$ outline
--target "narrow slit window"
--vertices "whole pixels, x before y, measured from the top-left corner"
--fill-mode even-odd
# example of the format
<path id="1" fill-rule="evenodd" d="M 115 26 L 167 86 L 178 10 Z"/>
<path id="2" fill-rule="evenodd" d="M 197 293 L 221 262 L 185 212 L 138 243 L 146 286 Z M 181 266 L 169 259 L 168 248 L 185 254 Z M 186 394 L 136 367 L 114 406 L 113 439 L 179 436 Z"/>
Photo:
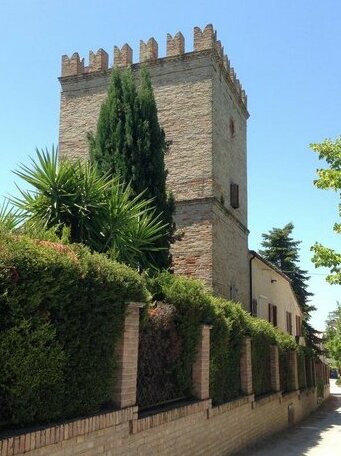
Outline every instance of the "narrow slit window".
<path id="1" fill-rule="evenodd" d="M 236 209 L 239 208 L 239 185 L 232 183 L 230 185 L 230 200 L 232 208 Z"/>

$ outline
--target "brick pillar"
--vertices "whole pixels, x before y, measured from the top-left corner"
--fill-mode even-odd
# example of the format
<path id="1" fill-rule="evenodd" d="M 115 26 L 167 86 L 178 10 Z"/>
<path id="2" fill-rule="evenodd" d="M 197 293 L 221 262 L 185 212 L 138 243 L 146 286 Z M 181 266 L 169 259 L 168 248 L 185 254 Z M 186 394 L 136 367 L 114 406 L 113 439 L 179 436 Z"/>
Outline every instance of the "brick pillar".
<path id="1" fill-rule="evenodd" d="M 248 395 L 253 394 L 252 366 L 251 349 L 251 338 L 245 338 L 242 345 L 241 349 L 240 366 L 241 390 L 243 394 Z"/>
<path id="2" fill-rule="evenodd" d="M 279 361 L 279 357 L 278 346 L 274 345 L 270 345 L 270 365 L 271 385 L 271 389 L 276 392 L 279 392 L 281 388 L 280 385 L 280 376 Z"/>
<path id="3" fill-rule="evenodd" d="M 208 325 L 202 325 L 201 329 L 201 333 L 198 345 L 197 355 L 192 370 L 193 390 L 194 396 L 201 400 L 209 399 L 209 375 L 210 353 L 210 331 L 212 327 Z"/>
<path id="4" fill-rule="evenodd" d="M 298 390 L 299 388 L 298 376 L 297 359 L 297 352 L 293 350 L 289 352 L 289 362 L 290 376 L 292 380 L 292 389 L 294 390 Z"/>
<path id="5" fill-rule="evenodd" d="M 138 354 L 139 330 L 139 309 L 143 307 L 144 303 L 134 303 L 136 302 L 127 304 L 127 307 L 122 337 L 117 347 L 117 355 L 118 365 L 116 377 L 116 382 L 113 393 L 113 399 L 119 408 L 124 408 L 136 405 L 137 372 Z"/>

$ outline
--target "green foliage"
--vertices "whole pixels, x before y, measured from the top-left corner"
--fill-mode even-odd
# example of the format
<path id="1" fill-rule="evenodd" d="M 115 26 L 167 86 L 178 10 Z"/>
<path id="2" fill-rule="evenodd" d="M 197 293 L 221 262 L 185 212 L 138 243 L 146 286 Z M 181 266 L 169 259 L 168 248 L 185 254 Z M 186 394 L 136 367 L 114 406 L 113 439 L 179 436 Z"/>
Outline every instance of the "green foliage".
<path id="1" fill-rule="evenodd" d="M 168 273 L 162 273 L 156 278 L 149 280 L 149 288 L 157 300 L 163 300 L 176 307 L 178 314 L 178 327 L 183 343 L 184 355 L 179 369 L 183 376 L 184 384 L 191 388 L 190 368 L 195 360 L 196 349 L 200 334 L 200 324 L 212 324 L 211 335 L 210 364 L 210 395 L 216 405 L 240 396 L 240 355 L 242 342 L 245 337 L 251 337 L 254 342 L 253 361 L 257 367 L 254 378 L 256 382 L 257 393 L 261 394 L 269 390 L 269 377 L 267 372 L 259 367 L 269 351 L 270 344 L 277 344 L 281 350 L 297 349 L 293 337 L 279 331 L 266 321 L 252 317 L 237 304 L 214 296 L 198 281 L 184 277 L 174 276 Z"/>
<path id="2" fill-rule="evenodd" d="M 20 220 L 26 222 L 23 231 L 32 233 L 37 232 L 41 234 L 43 230 L 54 231 L 56 236 L 65 242 L 68 235 L 70 243 L 83 243 L 95 251 L 106 253 L 113 259 L 126 263 L 135 268 L 154 266 L 150 263 L 149 252 L 158 250 L 157 242 L 163 235 L 166 228 L 151 206 L 152 202 L 143 198 L 143 195 L 133 196 L 130 186 L 124 186 L 117 178 L 101 177 L 94 166 L 78 161 L 61 161 L 58 165 L 57 152 L 53 150 L 51 154 L 37 151 L 37 161 L 32 160 L 31 166 L 22 165 L 15 174 L 32 186 L 34 190 L 20 190 L 22 196 L 11 200 L 20 212 Z"/>
<path id="3" fill-rule="evenodd" d="M 6 229 L 11 231 L 17 228 L 19 219 L 20 213 L 19 211 L 10 206 L 9 202 L 6 198 L 3 202 L 2 206 L 0 208 L 0 225 L 4 227 Z"/>
<path id="4" fill-rule="evenodd" d="M 272 228 L 269 233 L 262 234 L 263 239 L 262 244 L 263 250 L 260 251 L 260 254 L 288 276 L 291 281 L 291 284 L 299 305 L 302 310 L 304 315 L 303 324 L 303 331 L 308 344 L 315 348 L 318 352 L 318 342 L 315 329 L 308 323 L 311 317 L 310 312 L 317 309 L 309 303 L 309 298 L 313 295 L 308 290 L 308 281 L 310 277 L 307 275 L 307 271 L 301 269 L 299 265 L 299 246 L 302 241 L 296 241 L 291 237 L 294 227 L 293 223 L 289 223 L 282 228 Z"/>
<path id="5" fill-rule="evenodd" d="M 141 277 L 128 267 L 113 262 L 99 254 L 91 254 L 89 250 L 79 245 L 67 246 L 49 241 L 33 240 L 26 236 L 9 234 L 3 227 L 0 231 L 0 392 L 0 421 L 1 425 L 41 423 L 58 418 L 65 418 L 96 412 L 111 400 L 115 374 L 115 345 L 121 334 L 126 305 L 127 301 L 146 301 L 148 296 Z"/>
<path id="6" fill-rule="evenodd" d="M 165 168 L 164 157 L 166 150 L 166 145 L 164 133 L 159 124 L 156 105 L 150 80 L 147 70 L 143 68 L 140 75 L 140 86 L 136 87 L 131 70 L 123 71 L 117 68 L 113 70 L 107 98 L 102 105 L 95 134 L 89 134 L 90 154 L 91 160 L 102 174 L 112 174 L 120 177 L 124 183 L 130 184 L 135 196 L 143 192 L 146 199 L 153 199 L 157 214 L 160 214 L 163 221 L 167 226 L 167 233 L 157 241 L 158 251 L 149 253 L 159 268 L 168 268 L 171 263 L 169 248 L 175 228 L 172 218 L 174 210 L 174 202 L 172 196 L 166 194 L 166 179 L 167 173 Z"/>
<path id="7" fill-rule="evenodd" d="M 321 143 L 310 144 L 310 146 L 313 151 L 317 152 L 320 160 L 325 160 L 328 166 L 328 168 L 317 170 L 318 178 L 314 181 L 315 187 L 322 189 L 331 189 L 339 193 L 341 198 L 340 188 L 341 190 L 341 136 L 334 141 L 327 139 Z M 326 279 L 330 284 L 334 284 L 341 285 L 341 253 L 324 246 L 319 243 L 316 243 L 311 249 L 314 253 L 312 260 L 316 267 L 325 267 L 330 269 L 330 273 Z M 333 229 L 336 233 L 341 234 L 341 224 L 336 222 Z M 339 203 L 339 216 L 341 216 L 341 203 Z"/>
<path id="8" fill-rule="evenodd" d="M 330 313 L 327 321 L 326 332 L 326 341 L 325 346 L 332 361 L 339 371 L 341 370 L 341 304 L 338 303 L 336 310 Z"/>
<path id="9" fill-rule="evenodd" d="M 326 279 L 330 284 L 341 285 L 341 254 L 330 248 L 324 246 L 319 243 L 315 243 L 311 249 L 314 253 L 312 260 L 316 267 L 325 267 L 330 269 L 330 273 Z"/>
<path id="10" fill-rule="evenodd" d="M 40 318 L 35 321 L 27 315 L 5 322 L 1 321 L 1 326 L 6 326 L 0 330 L 0 353 L 1 365 L 0 370 L 1 374 L 0 387 L 0 429 L 2 424 L 21 424 L 38 422 L 60 417 L 62 413 L 63 396 L 65 392 L 64 371 L 67 359 L 60 343 L 57 339 L 55 330 L 51 324 Z"/>

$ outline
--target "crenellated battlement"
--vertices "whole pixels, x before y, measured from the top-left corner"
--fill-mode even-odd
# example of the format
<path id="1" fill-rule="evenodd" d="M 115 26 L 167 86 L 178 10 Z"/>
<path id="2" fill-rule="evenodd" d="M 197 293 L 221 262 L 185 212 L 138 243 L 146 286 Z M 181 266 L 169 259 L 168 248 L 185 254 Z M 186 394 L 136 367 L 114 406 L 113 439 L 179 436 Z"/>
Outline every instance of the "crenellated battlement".
<path id="1" fill-rule="evenodd" d="M 205 30 L 202 30 L 198 27 L 194 27 L 194 51 L 200 51 L 213 48 L 215 46 L 217 39 L 216 41 L 217 34 L 215 30 L 214 29 L 212 24 L 208 24 L 204 29 Z"/>
<path id="2" fill-rule="evenodd" d="M 240 100 L 245 107 L 247 106 L 247 98 L 245 93 L 228 58 L 224 53 L 224 49 L 220 40 L 217 40 L 217 33 L 212 24 L 208 24 L 203 30 L 199 27 L 194 27 L 193 36 L 193 51 L 186 53 L 185 46 L 185 39 L 181 32 L 176 33 L 174 36 L 167 34 L 166 58 L 172 58 L 181 57 L 191 54 L 205 51 L 214 50 L 224 72 L 226 77 L 234 88 Z M 87 73 L 104 72 L 108 70 L 109 66 L 109 56 L 103 49 L 99 49 L 96 54 L 92 51 L 89 52 L 89 65 L 84 67 L 84 59 L 80 59 L 79 54 L 75 52 L 70 58 L 66 55 L 62 55 L 62 77 L 75 76 Z M 156 62 L 159 58 L 157 41 L 152 37 L 146 42 L 141 39 L 139 49 L 139 63 L 149 63 Z M 133 65 L 133 49 L 126 43 L 120 48 L 114 45 L 113 66 L 123 67 Z"/>
<path id="3" fill-rule="evenodd" d="M 174 38 L 169 34 L 167 34 L 167 57 L 171 57 L 183 55 L 185 52 L 185 41 L 184 37 L 181 32 L 178 32 L 174 37 Z"/>
<path id="4" fill-rule="evenodd" d="M 145 43 L 142 39 L 140 42 L 140 62 L 142 63 L 147 62 L 154 61 L 158 59 L 158 43 L 153 37 L 149 39 L 147 43 Z"/>
<path id="5" fill-rule="evenodd" d="M 133 51 L 131 47 L 126 43 L 125 43 L 121 49 L 116 46 L 114 46 L 114 66 L 119 66 L 119 67 L 131 65 L 132 63 L 133 55 Z"/>
<path id="6" fill-rule="evenodd" d="M 92 51 L 89 51 L 89 66 L 84 69 L 88 71 L 89 72 L 107 71 L 108 67 L 109 57 L 107 52 L 102 49 L 99 49 L 96 54 Z"/>
<path id="7" fill-rule="evenodd" d="M 70 58 L 66 55 L 62 55 L 62 77 L 81 74 L 84 72 L 84 57 L 81 61 L 79 54 L 76 52 Z"/>

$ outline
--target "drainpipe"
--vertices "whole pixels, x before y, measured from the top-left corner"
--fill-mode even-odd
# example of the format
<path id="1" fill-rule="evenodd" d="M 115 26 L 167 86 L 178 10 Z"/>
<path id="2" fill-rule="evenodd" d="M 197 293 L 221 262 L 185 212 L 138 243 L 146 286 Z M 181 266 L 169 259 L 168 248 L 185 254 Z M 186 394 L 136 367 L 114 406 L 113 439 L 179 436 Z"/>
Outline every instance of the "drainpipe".
<path id="1" fill-rule="evenodd" d="M 255 252 L 250 251 L 252 254 L 251 258 L 249 260 L 249 297 L 250 301 L 249 305 L 250 307 L 249 312 L 250 310 L 250 315 L 252 315 L 252 302 L 253 298 L 252 293 L 252 284 L 253 286 L 252 279 L 252 260 L 256 257 Z"/>

